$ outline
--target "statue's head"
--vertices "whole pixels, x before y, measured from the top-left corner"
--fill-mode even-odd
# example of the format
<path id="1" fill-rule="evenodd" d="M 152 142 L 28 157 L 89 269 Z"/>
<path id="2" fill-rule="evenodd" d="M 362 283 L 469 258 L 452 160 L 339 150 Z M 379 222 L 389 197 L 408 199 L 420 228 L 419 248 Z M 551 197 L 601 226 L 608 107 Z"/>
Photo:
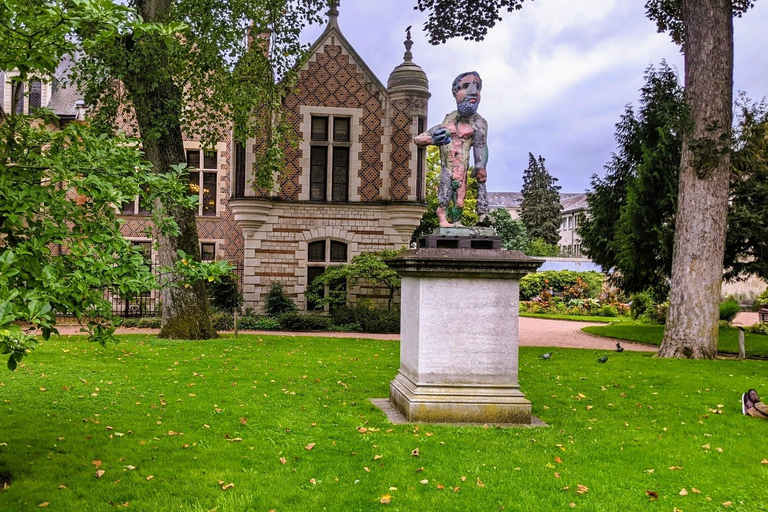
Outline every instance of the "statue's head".
<path id="1" fill-rule="evenodd" d="M 470 116 L 476 113 L 481 98 L 482 80 L 477 72 L 473 71 L 460 74 L 453 82 L 452 87 L 452 91 L 457 103 L 457 107 L 458 111 L 461 116 Z"/>

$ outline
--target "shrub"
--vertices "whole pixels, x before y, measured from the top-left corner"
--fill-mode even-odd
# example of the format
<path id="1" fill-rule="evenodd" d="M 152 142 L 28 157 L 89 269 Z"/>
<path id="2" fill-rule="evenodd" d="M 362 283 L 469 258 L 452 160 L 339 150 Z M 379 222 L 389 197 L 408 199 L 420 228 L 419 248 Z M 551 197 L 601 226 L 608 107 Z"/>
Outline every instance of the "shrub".
<path id="1" fill-rule="evenodd" d="M 298 312 L 298 307 L 290 298 L 286 296 L 283 290 L 282 284 L 278 282 L 273 282 L 270 286 L 268 294 L 265 300 L 265 312 L 267 316 L 274 318 L 286 313 Z"/>
<path id="2" fill-rule="evenodd" d="M 616 307 L 612 305 L 605 305 L 601 307 L 600 311 L 600 315 L 606 317 L 616 317 L 619 315 L 618 311 Z"/>
<path id="3" fill-rule="evenodd" d="M 333 324 L 337 326 L 352 325 L 359 325 L 361 332 L 378 333 L 398 333 L 400 330 L 400 312 L 397 310 L 390 311 L 385 309 L 376 308 L 372 303 L 362 301 L 354 306 L 344 306 L 337 308 L 332 312 L 333 320 Z"/>
<path id="4" fill-rule="evenodd" d="M 768 323 L 757 323 L 752 325 L 745 328 L 748 331 L 755 334 L 768 335 Z"/>
<path id="5" fill-rule="evenodd" d="M 218 281 L 210 282 L 206 284 L 206 289 L 212 306 L 218 311 L 227 313 L 231 313 L 242 306 L 243 302 L 243 297 L 238 285 L 239 279 L 237 275 L 232 272 L 230 272 L 219 277 Z M 230 330 L 231 328 L 220 328 L 223 330 Z M 214 326 L 215 330 L 219 328 Z"/>
<path id="6" fill-rule="evenodd" d="M 733 297 L 729 297 L 726 301 L 722 302 L 719 307 L 719 316 L 720 320 L 730 323 L 732 322 L 740 310 L 740 305 Z"/>
<path id="7" fill-rule="evenodd" d="M 234 319 L 232 313 L 224 312 L 220 311 L 211 315 L 211 319 L 212 325 L 215 330 L 229 331 L 234 329 Z"/>
<path id="8" fill-rule="evenodd" d="M 281 327 L 286 330 L 293 331 L 322 331 L 330 329 L 331 320 L 329 317 L 313 313 L 301 313 L 296 311 L 281 314 L 277 319 Z"/>
<path id="9" fill-rule="evenodd" d="M 768 306 L 768 289 L 767 289 L 757 297 L 754 302 L 754 309 L 755 311 L 759 310 L 760 307 L 763 307 Z"/>
<path id="10" fill-rule="evenodd" d="M 520 300 L 530 300 L 539 295 L 544 290 L 551 290 L 555 292 L 565 292 L 568 288 L 577 284 L 580 277 L 582 284 L 588 286 L 581 295 L 591 298 L 596 298 L 602 291 L 603 282 L 605 278 L 602 274 L 593 271 L 587 272 L 579 272 L 567 270 L 561 271 L 546 271 L 529 274 L 523 277 L 520 281 Z"/>
<path id="11" fill-rule="evenodd" d="M 637 319 L 646 314 L 651 309 L 654 307 L 653 299 L 650 293 L 646 292 L 641 292 L 633 295 L 631 299 L 630 310 L 632 318 Z"/>
<path id="12" fill-rule="evenodd" d="M 161 327 L 162 320 L 161 317 L 142 317 L 144 318 L 139 318 L 137 323 L 137 327 L 142 328 L 148 328 L 157 329 Z"/>
<path id="13" fill-rule="evenodd" d="M 139 319 L 137 318 L 123 318 L 120 325 L 122 327 L 130 328 L 134 328 L 138 327 L 138 323 Z"/>
<path id="14" fill-rule="evenodd" d="M 668 301 L 663 303 L 652 306 L 646 314 L 647 317 L 651 322 L 659 324 L 665 324 L 668 312 L 669 305 Z"/>
<path id="15" fill-rule="evenodd" d="M 336 325 L 331 325 L 329 328 L 330 331 L 339 332 L 359 332 L 363 331 L 362 326 L 357 323 L 352 323 L 348 324 Z"/>

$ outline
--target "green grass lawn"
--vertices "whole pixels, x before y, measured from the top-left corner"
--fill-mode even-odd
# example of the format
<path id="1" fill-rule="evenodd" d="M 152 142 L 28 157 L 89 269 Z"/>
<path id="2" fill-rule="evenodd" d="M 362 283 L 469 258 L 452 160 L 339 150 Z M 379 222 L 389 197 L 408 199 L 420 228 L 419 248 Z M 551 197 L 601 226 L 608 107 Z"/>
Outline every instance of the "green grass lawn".
<path id="1" fill-rule="evenodd" d="M 729 510 L 768 511 L 768 442 L 768 423 L 741 415 L 740 394 L 752 386 L 768 395 L 768 362 L 663 360 L 642 354 L 557 349 L 549 362 L 537 357 L 544 349 L 521 349 L 519 379 L 536 415 L 552 426 L 547 428 L 511 429 L 433 425 L 391 425 L 368 398 L 385 397 L 398 366 L 398 342 L 308 337 L 246 336 L 202 342 L 160 341 L 149 336 L 133 335 L 105 348 L 75 339 L 51 340 L 34 352 L 15 373 L 0 373 L 0 474 L 11 478 L 10 488 L 0 491 L 0 511 L 35 511 L 44 503 L 50 511 L 307 511 L 544 511 L 567 510 L 624 511 L 722 510 L 722 503 L 731 503 Z M 389 506 L 379 503 L 384 494 L 392 497 Z M 595 362 L 602 354 L 610 355 L 607 364 Z"/>
<path id="2" fill-rule="evenodd" d="M 618 323 L 605 326 L 590 326 L 582 328 L 583 331 L 601 336 L 623 340 L 632 341 L 659 346 L 662 340 L 664 332 L 664 326 L 632 323 Z M 745 348 L 747 356 L 768 357 L 768 336 L 745 332 Z M 738 354 L 738 328 L 721 328 L 719 332 L 718 350 L 727 353 Z"/>
<path id="3" fill-rule="evenodd" d="M 520 312 L 519 316 L 524 317 L 561 320 L 586 322 L 605 323 L 610 323 L 626 321 L 626 317 L 614 317 L 594 316 L 584 315 L 586 316 L 555 314 L 533 313 L 528 313 Z"/>

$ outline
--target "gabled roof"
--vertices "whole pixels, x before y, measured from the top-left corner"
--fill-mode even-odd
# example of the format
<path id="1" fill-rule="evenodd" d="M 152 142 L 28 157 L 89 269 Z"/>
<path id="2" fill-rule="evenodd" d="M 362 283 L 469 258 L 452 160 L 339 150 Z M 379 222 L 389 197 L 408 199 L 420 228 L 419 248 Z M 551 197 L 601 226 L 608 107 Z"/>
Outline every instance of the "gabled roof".
<path id="1" fill-rule="evenodd" d="M 561 203 L 563 207 L 562 211 L 563 213 L 580 211 L 588 209 L 587 198 L 587 193 L 582 193 L 574 194 L 568 193 L 566 194 L 561 194 Z"/>
<path id="2" fill-rule="evenodd" d="M 329 19 L 328 24 L 323 32 L 311 46 L 308 53 L 310 57 L 323 47 L 325 43 L 331 36 L 335 37 L 338 43 L 350 56 L 359 67 L 368 80 L 375 86 L 380 93 L 387 94 L 387 89 L 375 74 L 369 67 L 342 33 L 338 24 L 338 9 L 333 5 L 328 12 Z"/>

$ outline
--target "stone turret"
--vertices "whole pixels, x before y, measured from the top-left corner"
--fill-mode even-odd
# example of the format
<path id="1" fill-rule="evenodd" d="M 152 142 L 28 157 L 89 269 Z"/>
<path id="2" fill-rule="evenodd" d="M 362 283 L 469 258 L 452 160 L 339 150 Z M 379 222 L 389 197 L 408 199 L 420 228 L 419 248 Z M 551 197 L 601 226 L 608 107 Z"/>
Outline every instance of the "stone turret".
<path id="1" fill-rule="evenodd" d="M 390 122 L 391 138 L 389 198 L 394 201 L 412 201 L 425 202 L 426 167 L 426 154 L 424 148 L 417 148 L 412 140 L 414 136 L 427 129 L 428 101 L 430 97 L 428 78 L 423 69 L 413 61 L 413 55 L 411 51 L 413 44 L 409 27 L 406 31 L 404 61 L 391 72 L 386 86 L 390 96 Z"/>

